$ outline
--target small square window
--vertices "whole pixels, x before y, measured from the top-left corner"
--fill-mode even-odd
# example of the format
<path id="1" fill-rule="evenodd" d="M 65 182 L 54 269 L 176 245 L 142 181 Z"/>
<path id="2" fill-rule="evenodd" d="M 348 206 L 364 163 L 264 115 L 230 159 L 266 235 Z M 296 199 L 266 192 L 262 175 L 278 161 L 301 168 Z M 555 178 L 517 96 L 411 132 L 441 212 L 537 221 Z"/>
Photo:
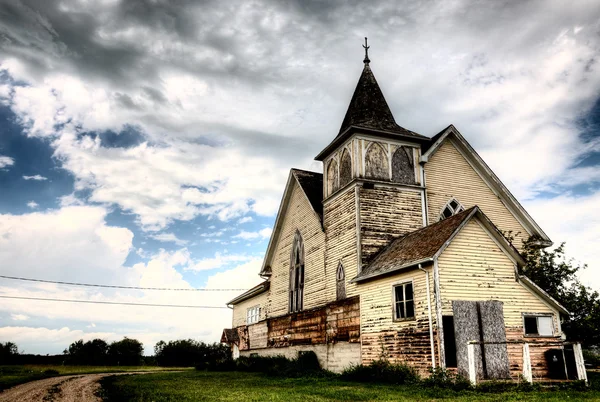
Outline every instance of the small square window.
<path id="1" fill-rule="evenodd" d="M 410 283 L 406 283 L 394 286 L 394 319 L 397 320 L 409 319 L 414 318 L 414 305 L 413 286 L 412 282 L 408 282 Z"/>
<path id="2" fill-rule="evenodd" d="M 553 323 L 552 316 L 540 315 L 525 315 L 524 318 L 524 329 L 525 335 L 536 336 L 553 336 Z"/>

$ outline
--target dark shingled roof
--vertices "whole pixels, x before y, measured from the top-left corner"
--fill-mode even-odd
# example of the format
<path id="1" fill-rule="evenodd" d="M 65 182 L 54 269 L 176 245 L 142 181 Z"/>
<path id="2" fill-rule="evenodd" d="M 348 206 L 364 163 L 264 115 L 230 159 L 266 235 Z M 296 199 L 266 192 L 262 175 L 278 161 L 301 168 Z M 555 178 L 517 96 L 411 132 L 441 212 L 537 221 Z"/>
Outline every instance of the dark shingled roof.
<path id="1" fill-rule="evenodd" d="M 239 337 L 238 333 L 236 329 L 232 329 L 226 328 L 223 331 L 220 342 L 222 343 L 233 344 L 239 344 Z"/>
<path id="2" fill-rule="evenodd" d="M 323 219 L 323 208 L 322 204 L 323 196 L 323 174 L 297 169 L 292 169 L 293 173 L 316 213 L 318 214 L 322 223 Z"/>
<path id="3" fill-rule="evenodd" d="M 347 111 L 339 132 L 338 137 L 342 135 L 351 126 L 390 132 L 406 136 L 418 137 L 422 139 L 426 137 L 405 129 L 397 124 L 378 84 L 368 64 L 365 64 L 363 71 L 361 75 Z"/>
<path id="4" fill-rule="evenodd" d="M 476 206 L 448 218 L 423 228 L 407 234 L 395 240 L 387 247 L 380 252 L 372 261 L 353 281 L 358 281 L 392 272 L 399 268 L 409 266 L 415 263 L 432 258 L 451 237 L 464 221 L 468 219 L 478 208 Z"/>

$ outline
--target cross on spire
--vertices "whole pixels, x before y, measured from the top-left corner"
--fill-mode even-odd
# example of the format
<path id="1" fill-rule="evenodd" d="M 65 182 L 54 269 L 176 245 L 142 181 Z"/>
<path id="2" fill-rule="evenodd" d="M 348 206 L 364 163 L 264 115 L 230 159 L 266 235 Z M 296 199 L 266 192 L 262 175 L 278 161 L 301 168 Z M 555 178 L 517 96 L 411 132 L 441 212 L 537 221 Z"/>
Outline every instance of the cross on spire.
<path id="1" fill-rule="evenodd" d="M 365 50 L 365 57 L 363 61 L 366 64 L 364 65 L 369 65 L 370 61 L 369 57 L 368 56 L 368 50 L 370 47 L 369 45 L 368 47 L 367 37 L 365 37 L 365 45 L 363 45 L 363 47 Z"/>

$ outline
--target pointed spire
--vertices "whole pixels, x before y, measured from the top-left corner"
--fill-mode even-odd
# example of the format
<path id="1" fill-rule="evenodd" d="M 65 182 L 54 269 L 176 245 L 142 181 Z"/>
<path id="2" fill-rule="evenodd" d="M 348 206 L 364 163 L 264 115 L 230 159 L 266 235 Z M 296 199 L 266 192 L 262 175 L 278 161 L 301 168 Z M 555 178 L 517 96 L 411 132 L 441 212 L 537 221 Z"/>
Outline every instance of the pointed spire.
<path id="1" fill-rule="evenodd" d="M 344 119 L 338 135 L 342 133 L 351 126 L 355 126 L 404 134 L 410 133 L 409 131 L 397 125 L 390 109 L 376 80 L 370 68 L 370 60 L 368 54 L 369 47 L 366 36 L 363 47 L 365 50 L 364 67 Z"/>
<path id="2" fill-rule="evenodd" d="M 365 57 L 363 61 L 363 62 L 365 65 L 369 65 L 370 61 L 370 60 L 368 56 L 368 50 L 370 47 L 367 42 L 369 38 L 365 37 L 365 45 L 363 45 L 363 47 L 365 50 Z"/>

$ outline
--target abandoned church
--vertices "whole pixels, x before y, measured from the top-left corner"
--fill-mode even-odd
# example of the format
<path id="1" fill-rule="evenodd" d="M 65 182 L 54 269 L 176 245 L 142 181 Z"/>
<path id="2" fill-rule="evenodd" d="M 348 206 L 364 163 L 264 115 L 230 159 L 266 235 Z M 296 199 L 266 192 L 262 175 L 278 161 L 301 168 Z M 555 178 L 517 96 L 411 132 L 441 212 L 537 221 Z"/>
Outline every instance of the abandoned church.
<path id="1" fill-rule="evenodd" d="M 569 312 L 520 272 L 523 243 L 532 238 L 540 249 L 552 245 L 550 239 L 454 126 L 449 126 L 430 138 L 398 126 L 371 69 L 367 53 L 362 72 L 338 134 L 314 159 L 323 163 L 323 174 L 291 169 L 260 273 L 263 282 L 227 303 L 233 310 L 233 326 L 224 330 L 221 341 L 230 344 L 235 358 L 241 355 L 282 355 L 292 358 L 304 351 L 314 351 L 323 367 L 338 372 L 353 364 L 367 364 L 380 358 L 414 367 L 423 376 L 432 368 L 445 366 L 473 380 L 523 377 L 531 381 L 553 378 L 557 363 L 564 377 L 583 379 L 580 345 L 567 342 L 561 329 L 561 316 Z"/>

